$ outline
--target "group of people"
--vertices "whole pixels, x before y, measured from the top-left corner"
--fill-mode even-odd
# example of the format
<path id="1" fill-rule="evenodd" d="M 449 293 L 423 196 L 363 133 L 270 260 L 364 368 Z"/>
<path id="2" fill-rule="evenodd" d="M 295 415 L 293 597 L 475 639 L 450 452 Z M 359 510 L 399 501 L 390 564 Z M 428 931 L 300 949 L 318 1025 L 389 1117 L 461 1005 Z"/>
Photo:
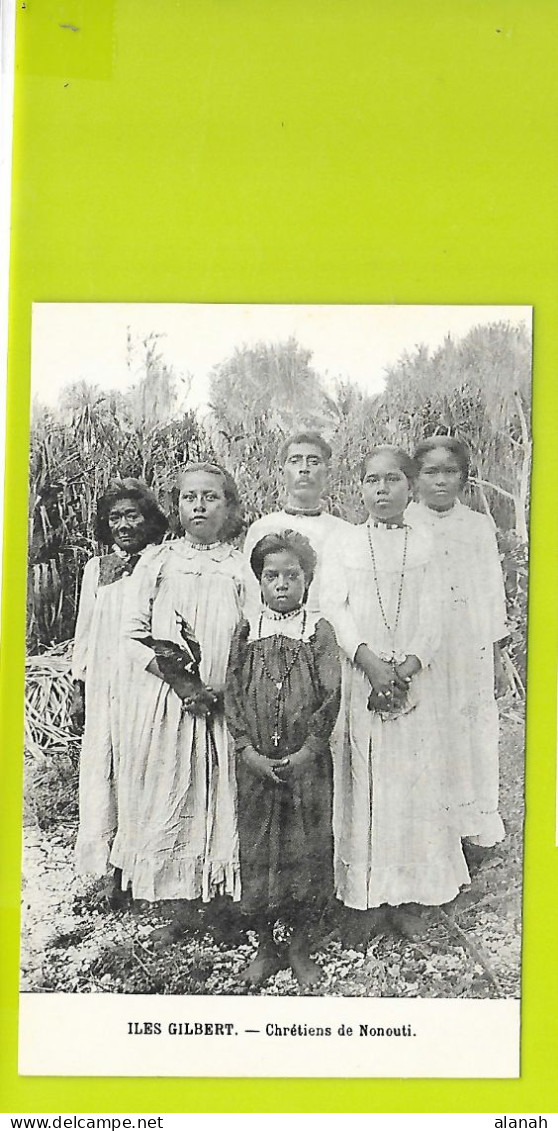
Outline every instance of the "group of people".
<path id="1" fill-rule="evenodd" d="M 367 520 L 354 526 L 324 508 L 332 451 L 316 432 L 301 432 L 285 440 L 281 453 L 286 499 L 283 509 L 259 518 L 248 530 L 241 551 L 242 504 L 230 472 L 211 462 L 186 464 L 180 475 L 178 504 L 182 538 L 165 538 L 167 521 L 151 491 L 138 479 L 115 480 L 98 503 L 98 537 L 111 551 L 89 561 L 84 572 L 75 636 L 73 717 L 84 729 L 80 767 L 80 823 L 75 855 L 80 872 L 113 873 L 115 887 L 141 901 L 173 901 L 172 932 L 181 931 L 188 907 L 223 896 L 240 905 L 258 936 L 258 950 L 242 977 L 251 986 L 261 985 L 280 968 L 273 928 L 279 916 L 289 927 L 288 961 L 301 986 L 314 986 L 321 974 L 312 954 L 312 922 L 336 899 L 353 921 L 368 932 L 377 924 L 414 938 L 422 932 L 422 909 L 449 903 L 469 881 L 470 856 L 501 841 L 505 831 L 498 810 L 498 714 L 495 696 L 504 678 L 500 646 L 507 636 L 504 589 L 493 521 L 459 501 L 469 474 L 469 451 L 459 439 L 442 435 L 423 440 L 412 456 L 390 445 L 372 447 L 361 463 L 360 480 Z"/>

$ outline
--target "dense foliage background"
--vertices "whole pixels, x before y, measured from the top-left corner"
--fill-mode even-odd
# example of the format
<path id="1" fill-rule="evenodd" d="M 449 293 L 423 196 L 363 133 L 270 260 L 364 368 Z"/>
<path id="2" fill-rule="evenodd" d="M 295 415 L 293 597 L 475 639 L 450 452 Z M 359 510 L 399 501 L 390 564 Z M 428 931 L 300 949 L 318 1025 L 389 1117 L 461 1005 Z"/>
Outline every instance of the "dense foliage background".
<path id="1" fill-rule="evenodd" d="M 26 674 L 25 866 L 22 949 L 22 988 L 44 992 L 242 993 L 238 974 L 254 948 L 249 933 L 223 934 L 209 907 L 183 939 L 159 951 L 149 937 L 166 908 L 129 906 L 116 914 L 100 881 L 86 881 L 74 873 L 73 848 L 77 826 L 79 739 L 69 720 L 71 642 L 83 565 L 97 549 L 94 537 L 95 502 L 114 474 L 142 476 L 158 495 L 176 533 L 175 488 L 177 473 L 186 460 L 209 456 L 223 462 L 238 479 L 248 522 L 277 506 L 281 498 L 281 472 L 275 456 L 283 436 L 303 426 L 317 428 L 331 440 L 335 455 L 327 504 L 332 511 L 354 522 L 362 518 L 358 477 L 359 461 L 371 444 L 388 440 L 412 449 L 421 437 L 435 433 L 455 433 L 468 442 L 474 455 L 468 502 L 491 513 L 497 526 L 506 583 L 511 630 L 508 694 L 500 701 L 501 810 L 508 834 L 473 875 L 471 887 L 445 908 L 431 911 L 420 944 L 379 933 L 361 953 L 350 948 L 334 913 L 325 936 L 316 940 L 327 995 L 410 997 L 513 997 L 519 994 L 523 809 L 523 758 L 528 498 L 530 458 L 530 344 L 527 334 L 505 323 L 476 328 L 459 342 L 448 338 L 436 352 L 419 348 L 388 371 L 382 393 L 370 396 L 348 378 L 331 390 L 312 366 L 312 356 L 294 340 L 239 348 L 209 375 L 210 408 L 185 412 L 190 382 L 167 365 L 157 336 L 129 345 L 130 370 L 138 376 L 127 393 L 106 392 L 79 382 L 66 389 L 55 409 L 35 404 L 31 436 L 29 534 L 29 651 Z M 278 995 L 302 993 L 285 969 L 262 992 Z"/>
<path id="2" fill-rule="evenodd" d="M 281 496 L 281 472 L 276 460 L 277 447 L 286 433 L 304 426 L 318 429 L 331 441 L 335 454 L 328 505 L 332 512 L 355 522 L 363 518 L 357 474 L 361 457 L 373 442 L 395 442 L 411 450 L 422 436 L 448 432 L 467 440 L 474 457 L 468 502 L 491 513 L 498 527 L 512 626 L 512 659 L 521 684 L 525 675 L 526 556 L 531 445 L 529 420 L 531 345 L 526 331 L 503 322 L 473 328 L 461 341 L 448 337 L 436 352 L 420 346 L 387 371 L 383 392 L 369 396 L 349 378 L 338 382 L 333 393 L 313 367 L 311 353 L 293 340 L 239 347 L 209 375 L 210 408 L 202 413 L 180 408 L 187 401 L 188 378 L 174 372 L 165 362 L 161 340 L 154 334 L 139 343 L 129 342 L 129 365 L 137 378 L 126 393 L 105 391 L 79 381 L 67 388 L 54 409 L 35 403 L 31 431 L 29 521 L 29 652 L 37 653 L 72 636 L 82 572 L 86 560 L 95 552 L 94 517 L 97 499 L 113 475 L 143 477 L 156 492 L 176 531 L 175 488 L 178 469 L 187 459 L 217 458 L 235 475 L 244 500 L 247 522 L 277 506 Z"/>

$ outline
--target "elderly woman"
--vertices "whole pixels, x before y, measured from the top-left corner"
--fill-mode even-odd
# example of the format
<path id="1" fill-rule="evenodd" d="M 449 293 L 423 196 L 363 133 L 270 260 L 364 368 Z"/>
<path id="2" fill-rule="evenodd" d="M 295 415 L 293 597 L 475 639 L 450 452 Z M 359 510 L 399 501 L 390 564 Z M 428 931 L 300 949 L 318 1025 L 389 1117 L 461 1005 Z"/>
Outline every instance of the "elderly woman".
<path id="1" fill-rule="evenodd" d="M 79 872 L 105 875 L 109 868 L 109 857 L 117 825 L 119 765 L 125 726 L 127 697 L 129 693 L 128 667 L 121 650 L 121 616 L 125 591 L 134 568 L 147 546 L 160 541 L 167 527 L 167 521 L 153 494 L 141 480 L 128 478 L 113 480 L 98 502 L 96 535 L 99 542 L 111 548 L 108 554 L 91 558 L 84 570 L 74 641 L 72 671 L 74 683 L 72 715 L 78 730 L 84 725 L 79 781 L 80 822 L 76 846 L 76 863 Z M 115 878 L 115 888 L 120 886 L 118 874 Z"/>

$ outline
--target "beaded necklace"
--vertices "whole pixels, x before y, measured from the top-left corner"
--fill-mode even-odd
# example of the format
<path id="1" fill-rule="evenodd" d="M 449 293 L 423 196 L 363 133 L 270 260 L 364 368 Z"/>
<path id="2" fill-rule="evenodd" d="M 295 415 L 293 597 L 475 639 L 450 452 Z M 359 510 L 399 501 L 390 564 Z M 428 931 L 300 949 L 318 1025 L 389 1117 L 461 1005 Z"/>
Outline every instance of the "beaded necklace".
<path id="1" fill-rule="evenodd" d="M 387 617 L 380 589 L 375 555 L 371 533 L 371 526 L 367 523 L 367 530 L 370 553 L 372 561 L 374 581 L 381 615 L 385 626 L 391 641 L 392 649 L 391 661 L 395 660 L 396 653 L 395 646 L 395 639 L 400 618 L 407 556 L 409 527 L 404 526 L 404 542 L 398 595 L 394 623 L 390 627 Z"/>
<path id="2" fill-rule="evenodd" d="M 272 610 L 270 607 L 266 607 L 264 611 L 267 618 L 273 621 L 286 621 L 293 620 L 300 615 L 301 608 L 297 607 L 290 611 L 284 612 Z M 260 618 L 260 632 L 261 630 L 261 626 L 263 614 Z"/>
<path id="3" fill-rule="evenodd" d="M 377 519 L 370 518 L 368 521 L 368 527 L 373 526 L 377 528 L 392 529 L 398 529 L 402 528 L 405 524 L 402 520 L 398 521 L 391 522 L 387 522 Z"/>
<path id="4" fill-rule="evenodd" d="M 268 669 L 263 652 L 261 658 L 264 673 L 275 688 L 275 728 L 271 738 L 276 750 L 282 738 L 280 727 L 281 706 L 283 695 L 283 689 L 299 657 L 302 647 L 307 617 L 307 611 L 304 607 L 301 628 L 301 635 L 290 661 L 285 664 L 285 668 L 279 680 Z M 261 633 L 264 612 L 262 612 L 259 619 L 258 630 L 258 639 L 262 640 Z M 276 619 L 287 619 L 290 614 L 285 614 Z M 299 613 L 298 609 L 293 611 Z"/>
<path id="5" fill-rule="evenodd" d="M 435 516 L 435 520 L 442 520 L 453 515 L 455 512 L 455 503 L 451 507 L 441 511 L 428 507 L 429 513 Z"/>
<path id="6" fill-rule="evenodd" d="M 204 543 L 196 542 L 186 534 L 184 534 L 184 541 L 190 546 L 201 551 L 208 551 L 216 548 L 222 544 L 221 540 L 217 540 L 209 543 Z"/>
<path id="7" fill-rule="evenodd" d="M 296 516 L 317 517 L 321 516 L 324 512 L 322 507 L 312 508 L 297 508 L 287 505 L 285 505 L 283 509 L 284 513 L 290 516 Z"/>

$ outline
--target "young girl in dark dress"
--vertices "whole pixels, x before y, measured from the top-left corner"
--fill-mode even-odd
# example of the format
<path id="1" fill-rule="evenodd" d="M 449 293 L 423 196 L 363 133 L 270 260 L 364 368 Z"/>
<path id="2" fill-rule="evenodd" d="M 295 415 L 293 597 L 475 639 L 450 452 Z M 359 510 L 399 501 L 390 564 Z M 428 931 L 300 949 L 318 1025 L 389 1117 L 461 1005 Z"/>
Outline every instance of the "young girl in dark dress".
<path id="1" fill-rule="evenodd" d="M 274 922 L 279 915 L 292 927 L 288 959 L 299 984 L 310 987 L 320 979 L 320 967 L 309 957 L 311 920 L 332 894 L 332 772 L 329 739 L 339 709 L 340 693 L 340 666 L 335 636 L 329 624 L 307 609 L 306 598 L 316 564 L 316 555 L 305 537 L 289 530 L 263 537 L 253 549 L 249 564 L 260 582 L 263 608 L 249 621 L 243 620 L 237 629 L 231 649 L 226 688 L 227 721 L 237 750 L 238 808 L 242 902 L 242 910 L 253 917 L 258 935 L 258 953 L 242 976 L 244 981 L 255 987 L 277 972 L 280 965 L 273 937 Z"/>

